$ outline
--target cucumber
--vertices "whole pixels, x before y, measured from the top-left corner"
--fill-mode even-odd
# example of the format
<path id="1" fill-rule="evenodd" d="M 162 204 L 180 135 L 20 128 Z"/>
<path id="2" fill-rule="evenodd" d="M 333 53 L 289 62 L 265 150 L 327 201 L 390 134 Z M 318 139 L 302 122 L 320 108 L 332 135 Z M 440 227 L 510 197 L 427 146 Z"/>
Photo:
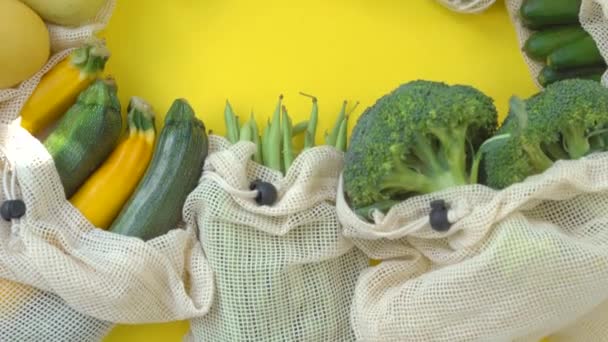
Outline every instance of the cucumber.
<path id="1" fill-rule="evenodd" d="M 587 36 L 588 34 L 583 28 L 577 25 L 549 28 L 532 34 L 525 43 L 523 49 L 527 56 L 534 60 L 545 62 L 549 54 L 562 46 Z"/>
<path id="2" fill-rule="evenodd" d="M 97 80 L 80 94 L 76 102 L 60 120 L 55 130 L 45 139 L 43 144 L 53 159 L 67 198 L 71 197 L 86 180 L 109 155 L 119 140 L 122 126 L 121 108 L 117 97 L 115 84 L 109 80 Z"/>
<path id="3" fill-rule="evenodd" d="M 603 74 L 606 71 L 606 67 L 595 67 L 575 69 L 561 71 L 555 70 L 551 68 L 546 66 L 541 71 L 537 78 L 539 83 L 544 87 L 550 84 L 561 80 L 577 78 L 582 79 L 589 79 L 594 80 L 600 82 Z"/>
<path id="4" fill-rule="evenodd" d="M 579 24 L 579 13 L 582 0 L 525 0 L 520 8 L 520 16 L 525 26 L 532 29 L 540 29 L 556 25 Z"/>
<path id="5" fill-rule="evenodd" d="M 169 110 L 149 167 L 135 191 L 109 230 L 119 234 L 136 237 L 147 240 L 160 236 L 177 226 L 181 219 L 182 208 L 188 195 L 197 185 L 202 172 L 203 164 L 208 152 L 208 140 L 204 124 L 196 118 L 192 109 L 185 100 L 177 99 Z"/>
<path id="6" fill-rule="evenodd" d="M 571 69 L 583 67 L 600 66 L 605 65 L 605 62 L 595 42 L 591 36 L 587 34 L 584 38 L 575 41 L 565 45 L 552 52 L 547 58 L 547 65 L 554 69 L 559 70 Z"/>

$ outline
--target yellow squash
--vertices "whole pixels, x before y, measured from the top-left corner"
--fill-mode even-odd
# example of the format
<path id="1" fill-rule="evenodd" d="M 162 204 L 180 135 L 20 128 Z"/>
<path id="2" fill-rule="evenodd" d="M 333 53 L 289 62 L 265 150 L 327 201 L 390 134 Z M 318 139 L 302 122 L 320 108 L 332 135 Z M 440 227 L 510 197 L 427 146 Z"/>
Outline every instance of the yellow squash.
<path id="1" fill-rule="evenodd" d="M 80 93 L 85 89 L 101 74 L 110 55 L 103 41 L 93 37 L 89 42 L 74 51 L 70 56 L 59 63 L 52 69 L 44 75 L 39 84 L 23 107 L 21 114 L 22 119 L 21 125 L 33 135 L 38 134 L 52 123 L 61 117 L 73 104 Z"/>
<path id="2" fill-rule="evenodd" d="M 149 164 L 153 154 L 155 137 L 154 114 L 150 106 L 142 99 L 133 96 L 129 105 L 128 114 L 128 136 L 116 148 L 108 158 L 80 188 L 75 195 L 71 197 L 70 202 L 89 220 L 97 227 L 105 229 L 109 227 L 133 193 L 144 174 Z"/>

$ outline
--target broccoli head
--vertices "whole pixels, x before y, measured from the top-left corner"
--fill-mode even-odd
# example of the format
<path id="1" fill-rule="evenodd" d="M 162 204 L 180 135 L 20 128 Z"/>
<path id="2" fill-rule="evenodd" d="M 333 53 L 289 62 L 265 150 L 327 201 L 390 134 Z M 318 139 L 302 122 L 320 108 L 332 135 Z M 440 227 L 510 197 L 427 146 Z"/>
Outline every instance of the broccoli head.
<path id="1" fill-rule="evenodd" d="M 477 151 L 481 144 L 495 132 L 497 124 L 497 113 L 492 99 L 473 87 L 461 85 L 452 86 L 439 82 L 419 80 L 407 83 L 381 98 L 363 113 L 354 128 L 347 153 L 344 174 L 345 192 L 353 207 L 360 208 L 417 194 L 429 193 L 450 187 L 477 182 Z"/>
<path id="2" fill-rule="evenodd" d="M 509 114 L 497 135 L 502 138 L 484 148 L 483 165 L 486 185 L 500 189 L 523 180 L 529 176 L 543 172 L 553 165 L 555 161 L 562 159 L 578 159 L 591 153 L 608 150 L 608 90 L 596 81 L 577 79 L 570 79 L 551 84 L 543 91 L 524 101 L 516 97 L 511 98 Z"/>

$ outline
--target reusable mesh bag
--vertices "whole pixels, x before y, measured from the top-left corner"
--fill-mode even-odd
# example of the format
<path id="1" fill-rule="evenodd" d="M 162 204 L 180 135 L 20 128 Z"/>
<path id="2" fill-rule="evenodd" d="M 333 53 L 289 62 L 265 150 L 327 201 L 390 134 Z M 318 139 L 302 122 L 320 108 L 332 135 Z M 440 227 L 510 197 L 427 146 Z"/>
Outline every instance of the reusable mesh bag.
<path id="1" fill-rule="evenodd" d="M 107 0 L 105 4 L 95 18 L 90 22 L 78 27 L 65 27 L 52 24 L 47 24 L 50 36 L 52 55 L 43 68 L 30 78 L 14 88 L 0 89 L 0 124 L 7 124 L 18 117 L 21 109 L 44 75 L 57 64 L 71 53 L 73 49 L 81 45 L 89 38 L 97 32 L 102 30 L 107 24 L 115 6 L 115 0 Z"/>
<path id="2" fill-rule="evenodd" d="M 349 321 L 350 306 L 355 283 L 360 271 L 368 264 L 368 259 L 341 235 L 334 204 L 338 178 L 343 165 L 343 154 L 328 146 L 309 149 L 298 156 L 285 177 L 250 160 L 256 149 L 254 144 L 243 142 L 230 146 L 225 139 L 212 135 L 210 149 L 214 152 L 207 159 L 202 180 L 197 190 L 186 202 L 186 210 L 194 215 L 198 224 L 201 244 L 214 274 L 215 290 L 212 308 L 206 316 L 191 320 L 191 329 L 186 341 L 349 341 L 354 339 Z M 250 182 L 258 179 L 274 184 L 278 188 L 279 198 L 273 206 L 259 206 L 254 199 L 256 192 L 249 191 Z"/>
<path id="3" fill-rule="evenodd" d="M 351 313 L 353 326 L 357 339 L 363 341 L 537 341 L 544 336 L 561 331 L 567 336 L 593 336 L 588 341 L 608 340 L 608 315 L 598 318 L 592 313 L 607 313 L 608 285 L 608 153 L 598 153 L 576 161 L 558 161 L 547 171 L 500 191 L 477 185 L 462 186 L 436 193 L 411 198 L 392 208 L 386 215 L 376 212 L 374 223 L 363 222 L 348 206 L 341 189 L 338 193 L 337 210 L 347 236 L 370 257 L 382 261 L 378 266 L 367 268 L 358 280 Z M 437 232 L 429 225 L 430 202 L 443 199 L 448 207 L 448 220 L 453 224 L 447 232 Z M 591 325 L 594 331 L 584 332 Z"/>
<path id="4" fill-rule="evenodd" d="M 608 0 L 582 0 L 581 9 L 579 13 L 579 19 L 582 26 L 594 39 L 604 60 L 608 60 Z M 526 41 L 533 32 L 524 26 L 519 15 L 519 9 L 524 0 L 506 0 L 506 4 L 511 20 L 515 27 L 520 47 L 523 47 Z M 539 88 L 543 87 L 538 83 L 537 78 L 543 66 L 542 62 L 535 61 L 529 58 L 526 54 L 522 52 L 525 61 L 528 66 L 536 84 Z M 602 84 L 608 87 L 608 71 L 602 77 Z"/>
<path id="5" fill-rule="evenodd" d="M 213 279 L 195 232 L 195 222 L 188 221 L 161 237 L 145 242 L 141 239 L 123 236 L 95 228 L 66 200 L 62 185 L 51 157 L 41 143 L 16 122 L 10 125 L 0 124 L 0 202 L 19 198 L 26 204 L 26 215 L 8 222 L 0 219 L 0 321 L 0 341 L 95 341 L 105 336 L 114 323 L 137 324 L 182 320 L 204 315 L 209 309 L 213 292 Z M 193 217 L 187 211 L 184 216 Z"/>
<path id="6" fill-rule="evenodd" d="M 496 0 L 436 0 L 445 6 L 457 12 L 466 13 L 478 13 L 483 11 L 493 5 Z"/>

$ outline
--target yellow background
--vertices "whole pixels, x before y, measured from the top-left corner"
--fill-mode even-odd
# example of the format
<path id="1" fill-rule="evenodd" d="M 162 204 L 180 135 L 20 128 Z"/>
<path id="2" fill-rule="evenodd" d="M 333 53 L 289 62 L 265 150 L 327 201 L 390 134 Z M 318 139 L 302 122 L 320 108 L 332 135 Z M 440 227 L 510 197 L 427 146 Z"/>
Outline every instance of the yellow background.
<path id="1" fill-rule="evenodd" d="M 319 97 L 321 129 L 329 128 L 344 99 L 361 102 L 361 110 L 370 105 L 379 97 L 402 83 L 418 78 L 473 85 L 495 98 L 499 110 L 504 116 L 510 95 L 528 96 L 536 91 L 519 51 L 515 35 L 502 1 L 498 1 L 489 11 L 479 15 L 467 15 L 452 13 L 432 0 L 307 0 L 303 1 L 267 0 L 182 0 L 162 1 L 120 0 L 105 35 L 113 54 L 109 64 L 109 72 L 117 79 L 121 99 L 125 107 L 129 97 L 135 95 L 144 97 L 154 105 L 159 114 L 163 114 L 176 97 L 187 98 L 208 127 L 217 133 L 224 133 L 223 116 L 224 102 L 228 97 L 239 115 L 246 116 L 253 108 L 260 123 L 272 112 L 279 94 L 286 95 L 285 102 L 295 122 L 304 119 L 310 111 L 310 100 L 298 95 L 299 90 L 311 93 Z M 129 327 L 120 325 L 107 337 L 106 342 L 128 341 L 133 342 L 180 341 L 187 329 L 187 323 L 180 323 Z"/>

